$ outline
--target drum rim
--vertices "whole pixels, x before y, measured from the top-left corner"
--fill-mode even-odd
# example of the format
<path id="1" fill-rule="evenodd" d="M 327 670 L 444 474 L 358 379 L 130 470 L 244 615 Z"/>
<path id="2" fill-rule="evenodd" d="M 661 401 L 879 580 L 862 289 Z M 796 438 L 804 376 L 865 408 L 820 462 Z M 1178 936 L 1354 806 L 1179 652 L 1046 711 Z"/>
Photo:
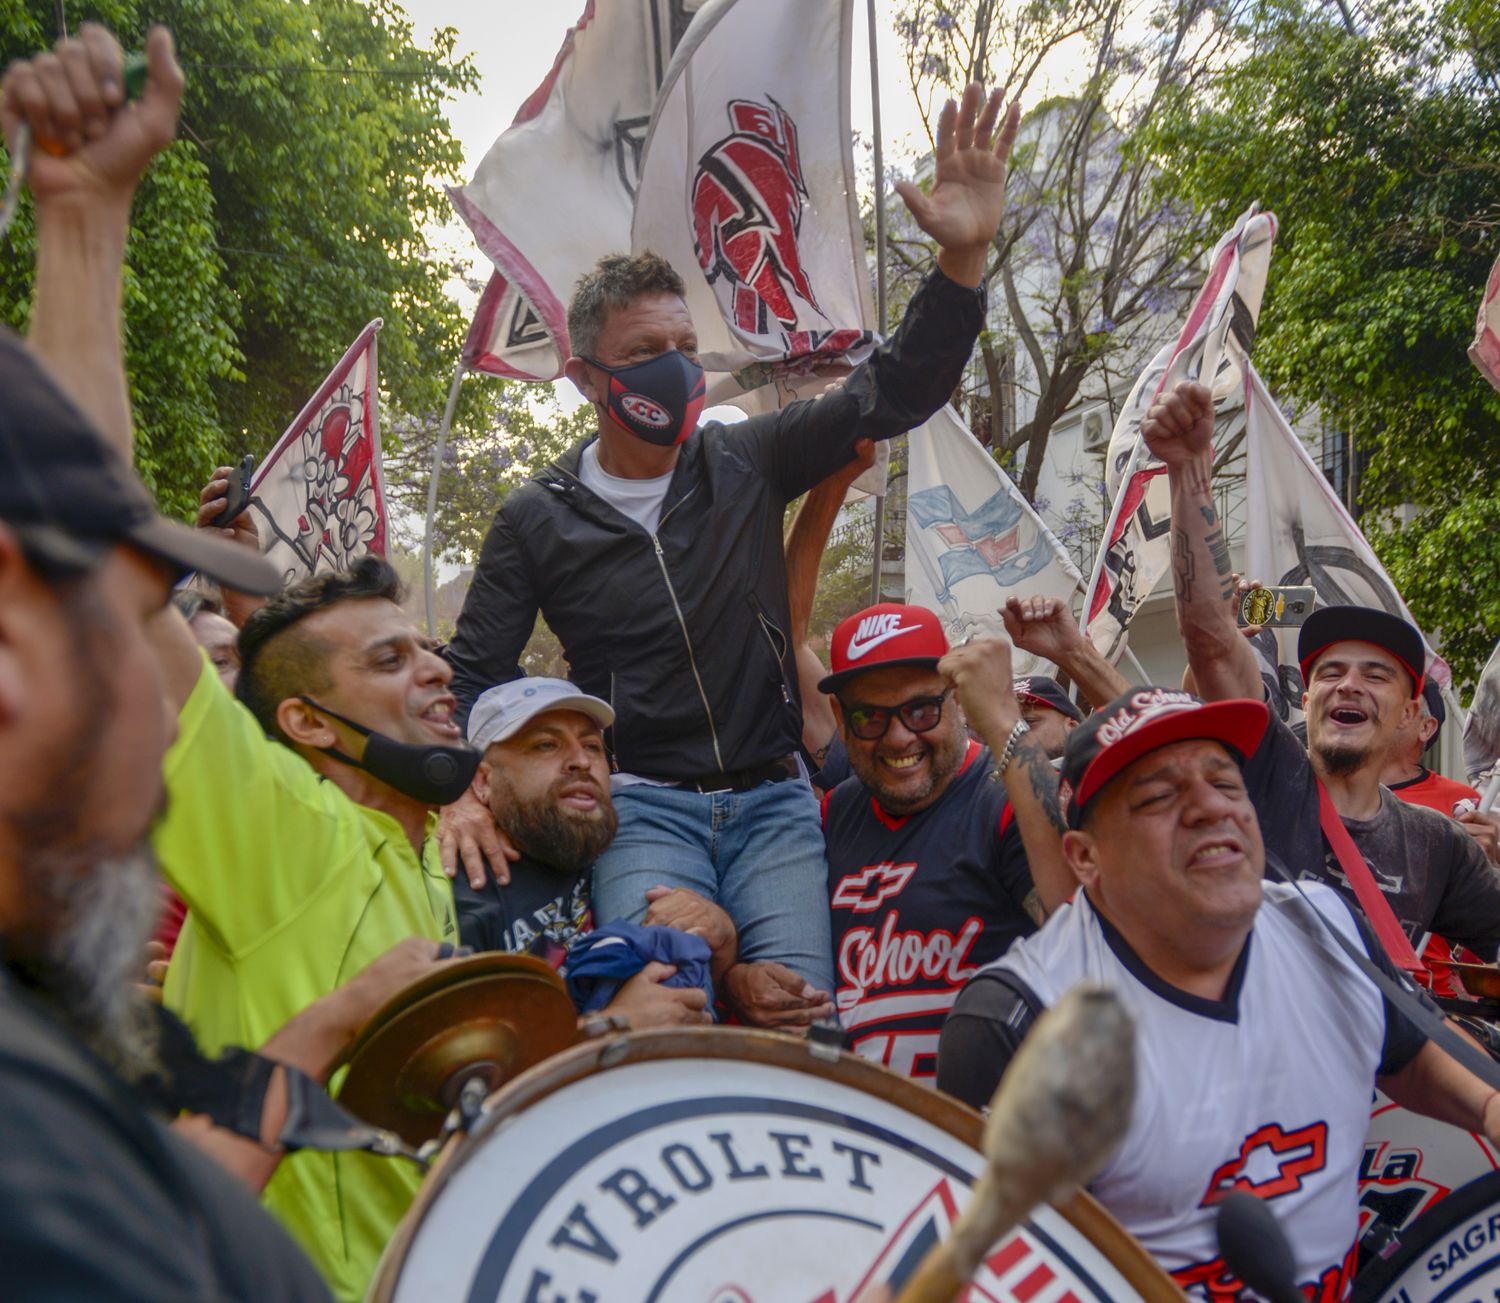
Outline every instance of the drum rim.
<path id="1" fill-rule="evenodd" d="M 1500 1200 L 1500 1169 L 1484 1174 L 1457 1188 L 1412 1222 L 1395 1253 L 1388 1259 L 1375 1261 L 1355 1276 L 1349 1303 L 1376 1303 L 1412 1265 L 1418 1263 L 1440 1237 Z M 1425 1226 L 1432 1229 L 1419 1237 L 1414 1234 Z"/>
<path id="2" fill-rule="evenodd" d="M 391 1303 L 418 1226 L 449 1180 L 490 1132 L 572 1082 L 630 1064 L 690 1058 L 762 1063 L 833 1080 L 913 1114 L 981 1153 L 984 1118 L 962 1102 L 854 1055 L 822 1048 L 804 1036 L 744 1027 L 681 1027 L 621 1033 L 580 1043 L 536 1065 L 507 1083 L 485 1101 L 484 1114 L 472 1132 L 453 1136 L 442 1151 L 381 1258 L 366 1303 Z M 1065 1203 L 1050 1205 L 1134 1287 L 1144 1303 L 1181 1303 L 1184 1297 L 1173 1281 L 1138 1242 L 1087 1192 L 1081 1189 Z"/>

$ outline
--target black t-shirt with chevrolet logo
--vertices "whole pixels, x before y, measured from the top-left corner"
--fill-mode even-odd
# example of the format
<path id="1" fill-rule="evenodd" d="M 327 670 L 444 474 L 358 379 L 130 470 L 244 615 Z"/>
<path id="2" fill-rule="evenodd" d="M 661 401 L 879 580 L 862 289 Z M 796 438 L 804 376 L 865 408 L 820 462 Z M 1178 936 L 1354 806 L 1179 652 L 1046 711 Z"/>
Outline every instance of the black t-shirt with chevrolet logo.
<path id="1" fill-rule="evenodd" d="M 1492 961 L 1500 948 L 1500 877 L 1476 842 L 1451 819 L 1435 811 L 1403 801 L 1383 788 L 1381 809 L 1372 819 L 1343 821 L 1401 925 L 1414 942 L 1432 930 Z M 1326 844 L 1320 825 L 1317 786 L 1308 752 L 1287 726 L 1274 716 L 1260 746 L 1244 767 L 1244 776 L 1266 845 L 1296 877 L 1328 883 L 1356 907 L 1358 903 L 1331 848 Z"/>
<path id="2" fill-rule="evenodd" d="M 824 817 L 839 1016 L 856 1053 L 918 1080 L 934 1078 L 939 1031 L 959 989 L 978 968 L 1002 955 L 1016 938 L 1036 931 L 1024 904 L 1034 889 L 1020 837 L 1001 783 L 990 781 L 991 753 L 971 740 L 963 767 L 936 804 L 902 819 L 885 813 L 857 777 L 848 778 L 824 798 Z"/>

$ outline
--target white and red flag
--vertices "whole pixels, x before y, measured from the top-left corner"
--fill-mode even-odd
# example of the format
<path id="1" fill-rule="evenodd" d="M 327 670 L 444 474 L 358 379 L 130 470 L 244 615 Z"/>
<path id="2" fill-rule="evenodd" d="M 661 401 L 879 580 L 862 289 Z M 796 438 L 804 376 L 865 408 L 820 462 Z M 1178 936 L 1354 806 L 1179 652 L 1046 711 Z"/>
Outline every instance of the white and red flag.
<path id="1" fill-rule="evenodd" d="M 1070 600 L 1082 585 L 1082 576 L 1064 548 L 998 464 L 962 422 L 950 404 L 908 435 L 909 467 L 906 530 L 906 602 L 937 612 L 954 644 L 973 634 L 1005 633 L 1000 612 L 1007 597 L 1041 594 Z M 1017 650 L 1015 670 L 1019 674 L 1044 672 L 1040 662 Z"/>
<path id="2" fill-rule="evenodd" d="M 1170 566 L 1170 506 L 1164 465 L 1150 455 L 1138 431 L 1156 396 L 1185 379 L 1210 385 L 1219 414 L 1214 445 L 1225 447 L 1244 418 L 1245 374 L 1264 290 L 1277 225 L 1274 216 L 1252 205 L 1218 243 L 1209 258 L 1209 271 L 1176 341 L 1161 349 L 1136 382 L 1116 422 L 1107 454 L 1105 481 L 1113 502 L 1084 606 L 1086 632 L 1102 654 L 1114 661 L 1124 650 L 1129 622 Z"/>
<path id="3" fill-rule="evenodd" d="M 280 568 L 286 585 L 312 574 L 344 569 L 365 553 L 385 556 L 387 535 L 387 495 L 383 477 L 379 428 L 377 337 L 383 321 L 369 323 L 278 441 L 252 477 L 250 507 L 256 514 L 263 554 Z"/>
<path id="4" fill-rule="evenodd" d="M 1471 360 L 1493 387 L 1500 391 L 1500 258 L 1497 259 L 1491 270 L 1477 316 L 1475 338 L 1468 351 Z"/>
<path id="5" fill-rule="evenodd" d="M 873 348 L 869 279 L 854 186 L 849 95 L 852 0 L 708 0 L 677 48 L 663 82 L 644 151 L 631 235 L 632 247 L 666 256 L 683 278 L 706 370 L 731 373 L 734 385 L 713 390 L 716 401 L 731 401 L 734 389 L 745 391 L 813 375 L 829 380 L 861 361 Z"/>
<path id="6" fill-rule="evenodd" d="M 1252 367 L 1246 389 L 1247 503 L 1246 528 L 1247 573 L 1268 586 L 1313 586 L 1318 606 L 1355 605 L 1379 608 L 1417 625 L 1381 562 Z M 1303 684 L 1296 654 L 1298 629 L 1264 630 L 1253 641 L 1265 678 L 1285 718 L 1299 715 Z M 1451 682 L 1449 667 L 1428 647 L 1428 672 L 1445 689 Z"/>
<path id="7" fill-rule="evenodd" d="M 565 310 L 575 282 L 603 255 L 628 249 L 641 154 L 657 93 L 672 51 L 700 6 L 690 0 L 586 0 L 581 16 L 567 34 L 550 71 L 489 150 L 467 186 L 450 188 L 449 197 L 496 268 L 472 322 L 462 359 L 469 369 L 529 380 L 557 379 L 570 352 Z"/>

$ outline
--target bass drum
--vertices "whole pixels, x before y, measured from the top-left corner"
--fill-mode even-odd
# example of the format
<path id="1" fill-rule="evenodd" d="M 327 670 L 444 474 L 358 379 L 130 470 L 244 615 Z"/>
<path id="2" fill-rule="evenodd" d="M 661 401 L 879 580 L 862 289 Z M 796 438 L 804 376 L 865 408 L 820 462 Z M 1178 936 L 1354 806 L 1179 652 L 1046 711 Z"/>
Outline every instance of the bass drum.
<path id="1" fill-rule="evenodd" d="M 369 1298 L 392 1303 L 849 1303 L 870 1283 L 904 1283 L 930 1245 L 946 1235 L 982 1169 L 980 1116 L 957 1102 L 862 1060 L 790 1036 L 739 1029 L 700 1028 L 629 1034 L 581 1045 L 533 1068 L 492 1096 L 472 1133 L 449 1144 L 383 1258 Z M 1139 1246 L 1092 1200 L 1082 1194 L 1061 1208 L 1039 1207 L 1025 1224 L 997 1245 L 964 1297 L 970 1303 L 1033 1299 L 1038 1303 L 1180 1303 L 1182 1295 Z"/>
<path id="2" fill-rule="evenodd" d="M 1500 1172 L 1493 1172 L 1445 1197 L 1433 1210 L 1418 1218 L 1401 1237 L 1401 1245 L 1389 1259 L 1372 1263 L 1356 1277 L 1351 1303 L 1488 1303 L 1500 1296 Z"/>
<path id="3" fill-rule="evenodd" d="M 1500 1153 L 1484 1136 L 1405 1110 L 1377 1093 L 1359 1174 L 1361 1239 L 1374 1227 L 1377 1238 L 1384 1240 L 1392 1234 L 1403 1240 L 1405 1230 L 1455 1192 L 1500 1168 Z"/>

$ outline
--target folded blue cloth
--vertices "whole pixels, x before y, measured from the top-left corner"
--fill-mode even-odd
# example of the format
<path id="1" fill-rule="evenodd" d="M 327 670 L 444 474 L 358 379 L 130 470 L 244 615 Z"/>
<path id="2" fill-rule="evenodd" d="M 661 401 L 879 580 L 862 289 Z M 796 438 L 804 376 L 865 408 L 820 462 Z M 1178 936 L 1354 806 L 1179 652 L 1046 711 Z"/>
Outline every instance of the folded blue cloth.
<path id="1" fill-rule="evenodd" d="M 570 994 L 580 1013 L 594 1012 L 609 1004 L 624 983 L 653 961 L 677 966 L 677 971 L 662 984 L 669 987 L 698 987 L 704 990 L 712 1010 L 714 995 L 710 969 L 711 950 L 704 938 L 670 927 L 614 922 L 574 940 L 566 964 L 566 979 Z"/>

